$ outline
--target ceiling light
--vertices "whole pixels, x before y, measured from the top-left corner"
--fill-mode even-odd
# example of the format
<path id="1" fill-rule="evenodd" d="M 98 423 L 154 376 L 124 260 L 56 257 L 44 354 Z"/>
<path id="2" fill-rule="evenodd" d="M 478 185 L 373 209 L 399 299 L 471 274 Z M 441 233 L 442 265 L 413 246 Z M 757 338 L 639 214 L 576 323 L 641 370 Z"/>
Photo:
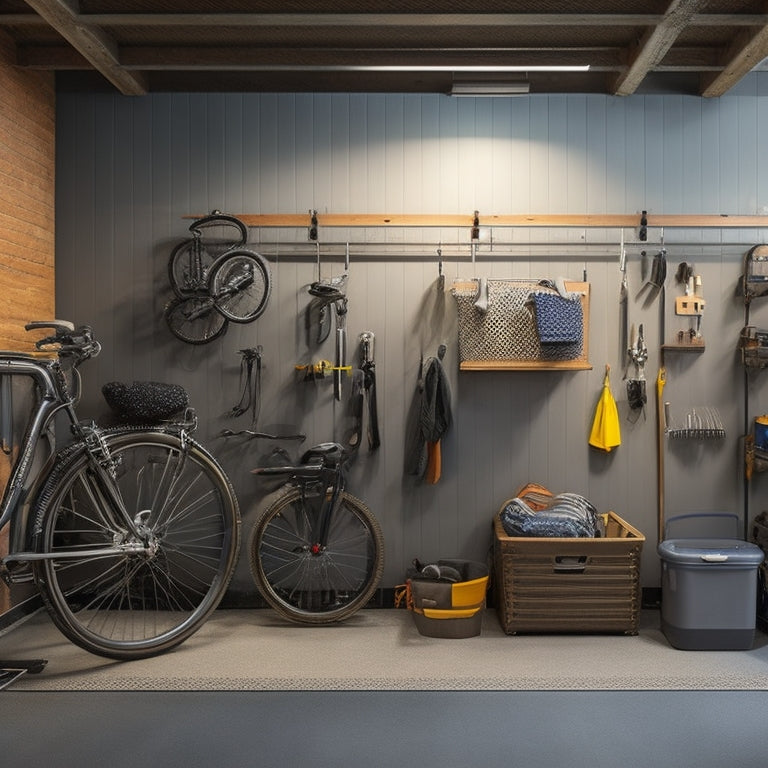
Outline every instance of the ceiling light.
<path id="1" fill-rule="evenodd" d="M 489 81 L 483 82 L 479 81 L 475 82 L 471 81 L 457 81 L 452 84 L 450 94 L 453 96 L 510 96 L 528 94 L 530 90 L 530 84 L 526 81 Z"/>
<path id="2" fill-rule="evenodd" d="M 487 73 L 500 72 L 580 72 L 589 71 L 591 65 L 457 65 L 422 65 L 416 64 L 394 65 L 346 65 L 319 67 L 325 69 L 368 71 L 419 71 L 438 72 L 442 71 L 463 72 L 483 72 Z M 276 69 L 285 67 L 275 67 Z"/>

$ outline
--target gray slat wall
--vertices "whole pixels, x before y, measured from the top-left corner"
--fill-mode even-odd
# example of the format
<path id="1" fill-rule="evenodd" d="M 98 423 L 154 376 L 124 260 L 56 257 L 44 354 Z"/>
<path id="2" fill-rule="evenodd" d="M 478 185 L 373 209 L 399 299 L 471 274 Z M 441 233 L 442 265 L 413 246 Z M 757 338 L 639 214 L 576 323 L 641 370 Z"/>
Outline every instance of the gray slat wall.
<path id="1" fill-rule="evenodd" d="M 264 490 L 248 472 L 273 445 L 257 441 L 247 444 L 218 437 L 239 394 L 239 349 L 262 344 L 266 355 L 260 427 L 301 428 L 308 436 L 306 445 L 344 436 L 345 412 L 332 401 L 330 383 L 298 383 L 294 365 L 333 355 L 332 340 L 320 351 L 307 349 L 301 317 L 317 267 L 312 257 L 291 255 L 291 243 L 306 245 L 306 230 L 251 231 L 251 247 L 280 240 L 271 264 L 275 286 L 267 311 L 254 325 L 233 326 L 222 340 L 197 348 L 181 344 L 168 333 L 161 314 L 169 295 L 166 276 L 167 255 L 187 231 L 186 215 L 221 209 L 236 213 L 472 213 L 603 213 L 766 214 L 768 202 L 768 76 L 759 72 L 720 100 L 664 95 L 615 98 L 598 95 L 536 96 L 513 99 L 452 99 L 444 96 L 191 94 L 130 98 L 98 93 L 60 93 L 57 106 L 57 314 L 94 327 L 105 349 L 87 368 L 83 413 L 105 413 L 98 387 L 108 380 L 155 379 L 185 384 L 201 417 L 199 436 L 219 456 L 237 488 L 247 533 Z M 528 481 L 587 495 L 602 512 L 611 508 L 646 534 L 642 579 L 644 586 L 659 586 L 656 546 L 656 422 L 654 382 L 659 363 L 659 310 L 640 293 L 642 244 L 628 243 L 632 323 L 644 323 L 649 349 L 647 413 L 630 422 L 617 342 L 619 230 L 525 229 L 495 231 L 492 238 L 515 245 L 515 258 L 497 258 L 481 243 L 474 269 L 469 260 L 469 233 L 455 230 L 367 229 L 319 233 L 321 242 L 351 243 L 348 328 L 352 356 L 360 331 L 374 331 L 383 444 L 378 454 L 359 453 L 350 486 L 380 518 L 388 545 L 384 586 L 399 584 L 412 558 L 485 557 L 490 543 L 490 520 L 502 502 Z M 675 330 L 673 273 L 681 260 L 693 261 L 702 276 L 707 307 L 702 329 L 708 346 L 702 355 L 668 355 L 666 398 L 679 407 L 710 405 L 719 408 L 729 434 L 724 442 L 666 444 L 666 512 L 744 508 L 739 439 L 744 430 L 744 378 L 735 349 L 745 310 L 735 291 L 745 250 L 766 238 L 765 230 L 668 230 L 667 331 Z M 441 243 L 447 289 L 455 276 L 518 276 L 588 278 L 592 292 L 589 372 L 458 372 L 453 298 L 436 289 Z M 405 419 L 413 398 L 421 355 L 430 356 L 445 342 L 455 420 L 443 444 L 443 478 L 433 487 L 403 475 Z M 609 455 L 588 448 L 587 438 L 606 363 L 611 364 L 613 389 L 622 416 L 623 444 Z M 751 418 L 768 408 L 764 380 L 749 378 Z M 767 479 L 756 475 L 750 489 L 752 515 L 761 510 Z M 231 589 L 246 596 L 253 590 L 245 557 Z M 354 253 L 359 240 L 395 249 L 382 258 Z M 343 246 L 322 263 L 323 274 L 337 274 L 343 267 Z M 754 302 L 751 323 L 768 325 L 768 309 Z M 646 251 L 657 251 L 662 233 L 651 228 Z"/>

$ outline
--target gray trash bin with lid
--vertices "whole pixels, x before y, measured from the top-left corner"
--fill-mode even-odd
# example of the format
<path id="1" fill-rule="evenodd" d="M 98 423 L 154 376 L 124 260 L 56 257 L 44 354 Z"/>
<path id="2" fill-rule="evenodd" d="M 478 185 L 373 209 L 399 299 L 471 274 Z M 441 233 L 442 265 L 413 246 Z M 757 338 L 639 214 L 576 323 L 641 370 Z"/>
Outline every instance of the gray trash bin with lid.
<path id="1" fill-rule="evenodd" d="M 736 537 L 667 538 L 658 545 L 662 571 L 662 593 L 661 626 L 663 633 L 673 647 L 685 650 L 745 650 L 752 647 L 755 636 L 757 592 L 757 571 L 764 558 L 764 552 L 756 545 Z M 670 519 L 667 528 L 683 519 L 713 517 L 713 515 L 684 515 Z M 738 528 L 738 518 L 734 515 L 716 515 L 720 517 L 734 517 Z"/>

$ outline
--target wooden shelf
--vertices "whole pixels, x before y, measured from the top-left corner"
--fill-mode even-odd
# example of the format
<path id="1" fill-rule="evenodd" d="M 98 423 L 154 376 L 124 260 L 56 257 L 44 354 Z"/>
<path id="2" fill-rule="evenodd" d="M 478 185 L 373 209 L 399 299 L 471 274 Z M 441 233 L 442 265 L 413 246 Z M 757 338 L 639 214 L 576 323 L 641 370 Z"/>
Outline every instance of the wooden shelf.
<path id="1" fill-rule="evenodd" d="M 501 360 L 479 361 L 468 361 L 460 363 L 460 370 L 465 371 L 576 371 L 591 370 L 593 366 L 587 361 L 579 359 L 567 361 L 523 361 Z"/>
<path id="2" fill-rule="evenodd" d="M 316 222 L 318 227 L 475 227 L 563 227 L 586 228 L 638 228 L 641 223 L 641 212 L 631 214 L 531 214 L 509 215 L 439 214 L 347 214 L 315 213 Z M 646 213 L 646 227 L 685 228 L 768 228 L 768 216 L 748 215 L 671 215 Z M 249 227 L 278 228 L 309 227 L 313 225 L 311 212 L 286 214 L 234 214 Z M 184 216 L 184 219 L 202 218 L 203 214 Z"/>
<path id="3" fill-rule="evenodd" d="M 700 353 L 705 351 L 705 343 L 697 344 L 676 344 L 666 344 L 662 345 L 662 351 L 681 352 L 687 352 Z"/>

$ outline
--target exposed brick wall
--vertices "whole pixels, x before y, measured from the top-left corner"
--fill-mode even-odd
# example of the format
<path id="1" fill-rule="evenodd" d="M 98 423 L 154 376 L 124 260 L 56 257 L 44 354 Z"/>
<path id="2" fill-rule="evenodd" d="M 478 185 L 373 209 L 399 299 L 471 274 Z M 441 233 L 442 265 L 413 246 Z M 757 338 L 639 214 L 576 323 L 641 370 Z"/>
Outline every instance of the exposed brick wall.
<path id="1" fill-rule="evenodd" d="M 15 52 L 8 38 L 0 32 L 0 348 L 26 348 L 30 343 L 23 330 L 23 323 L 30 319 L 53 316 L 54 308 L 54 192 L 55 148 L 55 95 L 53 77 L 48 73 L 23 71 L 13 66 Z"/>
<path id="2" fill-rule="evenodd" d="M 14 66 L 15 50 L 7 36 L 0 29 L 0 349 L 29 349 L 31 344 L 22 327 L 27 320 L 54 317 L 54 197 L 55 143 L 55 94 L 53 77 L 48 73 L 22 71 Z M 3 455 L 0 459 L 0 488 L 5 486 L 9 469 L 7 458 Z M 9 600 L 6 587 L 0 587 L 0 611 L 7 609 Z M 7 543 L 2 537 L 5 531 L 0 536 L 0 554 L 6 551 Z"/>

